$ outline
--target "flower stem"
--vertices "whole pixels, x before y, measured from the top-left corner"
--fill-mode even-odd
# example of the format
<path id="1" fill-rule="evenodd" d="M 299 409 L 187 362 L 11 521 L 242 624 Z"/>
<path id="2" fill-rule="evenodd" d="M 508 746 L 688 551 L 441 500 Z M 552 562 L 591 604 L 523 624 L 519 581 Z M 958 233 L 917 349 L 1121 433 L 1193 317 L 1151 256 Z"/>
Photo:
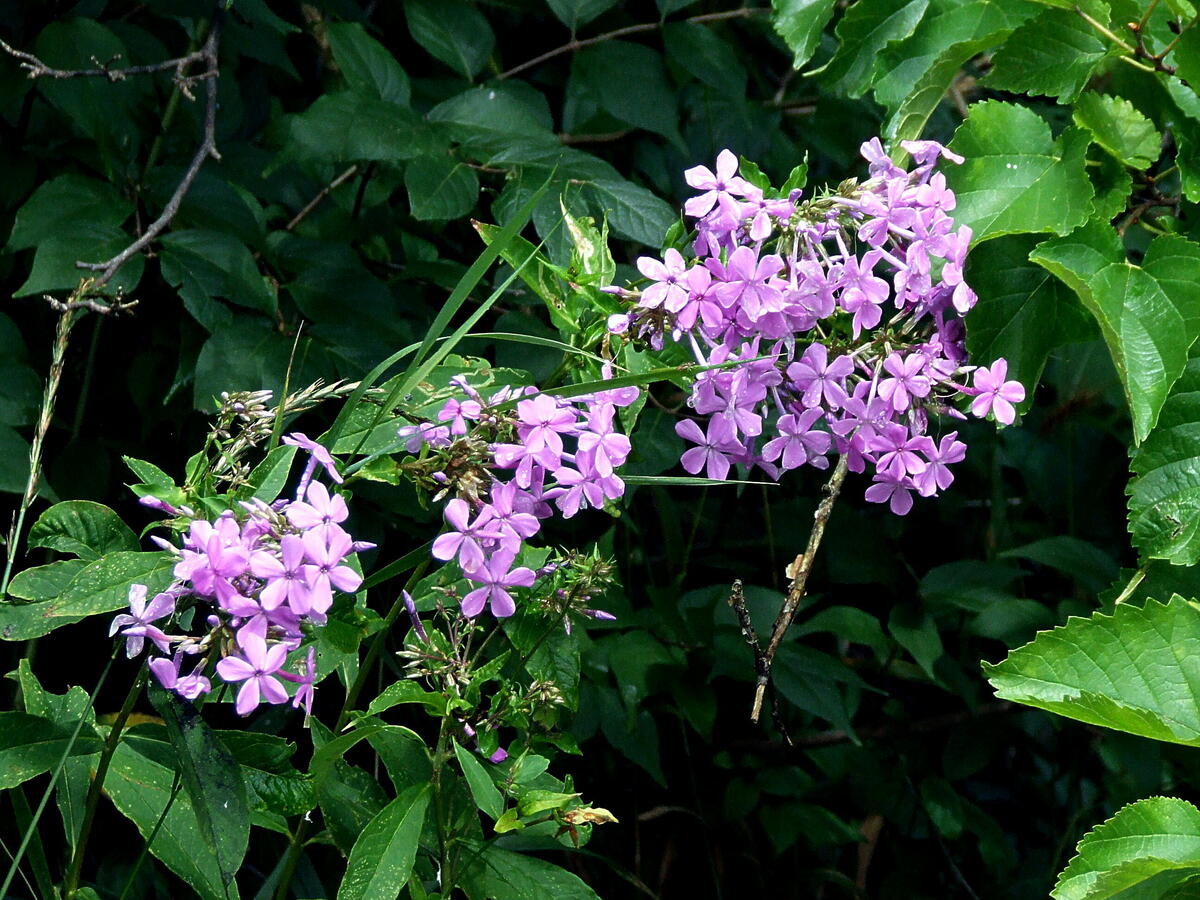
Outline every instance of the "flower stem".
<path id="1" fill-rule="evenodd" d="M 110 730 L 86 798 L 84 815 L 79 836 L 63 888 L 64 900 L 71 900 L 78 889 L 82 866 L 88 840 L 98 807 L 105 778 L 125 725 L 132 711 L 135 702 L 146 682 L 147 669 L 143 667 L 134 681 Z"/>

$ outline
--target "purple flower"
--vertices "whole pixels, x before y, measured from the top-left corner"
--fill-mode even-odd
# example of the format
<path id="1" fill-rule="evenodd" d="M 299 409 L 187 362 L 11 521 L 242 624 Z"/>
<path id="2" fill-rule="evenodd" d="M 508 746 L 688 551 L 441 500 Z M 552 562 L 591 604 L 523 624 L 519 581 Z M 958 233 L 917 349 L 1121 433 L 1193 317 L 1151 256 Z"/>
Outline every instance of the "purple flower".
<path id="1" fill-rule="evenodd" d="M 827 347 L 819 342 L 813 342 L 798 361 L 788 366 L 787 374 L 801 395 L 801 402 L 807 407 L 818 407 L 823 401 L 829 409 L 835 410 L 845 403 L 847 396 L 844 385 L 845 378 L 853 371 L 854 366 L 852 358 L 842 355 L 829 364 Z"/>
<path id="2" fill-rule="evenodd" d="M 709 421 L 707 433 L 702 432 L 696 422 L 690 419 L 683 419 L 675 424 L 676 435 L 700 445 L 683 452 L 681 462 L 685 470 L 694 476 L 704 468 L 709 479 L 724 480 L 729 472 L 731 463 L 728 455 L 741 449 L 727 423 L 723 418 L 713 416 Z"/>
<path id="3" fill-rule="evenodd" d="M 297 500 L 289 504 L 285 510 L 285 514 L 290 522 L 299 529 L 325 527 L 345 521 L 349 514 L 345 499 L 339 494 L 331 494 L 325 486 L 319 482 L 310 482 L 306 492 L 306 502 Z"/>
<path id="4" fill-rule="evenodd" d="M 131 614 L 120 614 L 114 617 L 110 627 L 109 637 L 122 628 L 121 634 L 126 637 L 126 657 L 131 658 L 141 652 L 147 638 L 164 653 L 169 653 L 169 640 L 165 634 L 151 623 L 173 614 L 175 610 L 175 595 L 170 592 L 159 592 L 148 604 L 146 600 L 147 585 L 134 584 L 129 587 L 128 598 Z"/>
<path id="5" fill-rule="evenodd" d="M 782 296 L 778 288 L 768 283 L 783 267 L 783 261 L 780 256 L 773 254 L 759 258 L 752 248 L 742 245 L 733 251 L 726 266 L 725 282 L 717 285 L 716 292 L 718 300 L 725 307 L 737 306 L 753 321 L 758 319 L 763 313 L 782 309 Z"/>
<path id="6" fill-rule="evenodd" d="M 535 580 L 534 571 L 524 566 L 509 571 L 516 555 L 505 549 L 498 549 L 486 564 L 473 572 L 466 573 L 466 578 L 483 585 L 464 596 L 462 603 L 463 614 L 470 618 L 475 618 L 487 604 L 496 618 L 505 618 L 515 613 L 516 606 L 507 588 L 532 586 Z"/>
<path id="7" fill-rule="evenodd" d="M 292 707 L 298 709 L 303 704 L 307 715 L 311 716 L 314 697 L 314 688 L 316 680 L 315 648 L 310 644 L 304 664 L 304 670 L 302 674 L 292 674 L 281 670 L 277 673 L 279 677 L 298 685 L 292 700 Z"/>
<path id="8" fill-rule="evenodd" d="M 912 398 L 923 398 L 929 395 L 932 386 L 929 378 L 922 374 L 928 360 L 920 353 L 912 353 L 906 358 L 897 353 L 891 353 L 884 362 L 883 368 L 892 376 L 879 381 L 879 395 L 890 404 L 896 412 L 903 412 L 908 409 Z"/>
<path id="9" fill-rule="evenodd" d="M 329 451 L 324 447 L 301 433 L 293 433 L 283 437 L 282 441 L 284 444 L 296 446 L 309 452 L 311 456 L 310 469 L 316 464 L 320 464 L 335 483 L 342 483 L 343 479 L 337 472 L 335 463 Z M 302 478 L 301 484 L 306 482 L 308 478 Z"/>
<path id="10" fill-rule="evenodd" d="M 966 444 L 957 440 L 958 432 L 952 432 L 942 438 L 937 447 L 925 450 L 928 462 L 924 470 L 917 474 L 913 479 L 921 496 L 933 496 L 939 490 L 946 490 L 954 480 L 954 475 L 949 470 L 948 465 L 964 460 L 966 453 Z"/>
<path id="11" fill-rule="evenodd" d="M 603 403 L 592 410 L 588 417 L 587 430 L 581 432 L 578 437 L 579 457 L 586 456 L 594 470 L 603 478 L 612 474 L 615 467 L 623 464 L 631 451 L 631 445 L 628 437 L 614 430 L 612 423 L 616 407 L 609 403 Z"/>
<path id="12" fill-rule="evenodd" d="M 499 540 L 504 536 L 497 527 L 487 528 L 494 517 L 493 509 L 486 504 L 482 507 L 474 522 L 469 521 L 470 507 L 467 501 L 456 497 L 447 503 L 443 516 L 453 529 L 442 534 L 433 542 L 432 555 L 438 559 L 448 561 L 457 555 L 460 566 L 464 572 L 474 571 L 483 564 L 486 554 L 484 543 Z"/>
<path id="13" fill-rule="evenodd" d="M 521 541 L 530 537 L 541 529 L 537 517 L 526 511 L 518 510 L 516 506 L 520 490 L 512 483 L 493 482 L 489 495 L 489 505 L 499 533 L 502 545 L 515 552 L 519 550 Z"/>
<path id="14" fill-rule="evenodd" d="M 313 564 L 306 567 L 306 575 L 310 588 L 311 612 L 322 618 L 332 604 L 332 587 L 348 593 L 358 590 L 363 578 L 350 567 L 338 564 L 352 551 L 352 539 L 343 531 L 339 530 L 324 534 L 317 529 L 306 531 L 302 538 L 307 558 Z"/>
<path id="15" fill-rule="evenodd" d="M 176 653 L 172 659 L 158 658 L 148 661 L 147 666 L 156 679 L 164 689 L 172 691 L 189 700 L 195 700 L 199 695 L 211 692 L 211 682 L 199 672 L 199 668 L 187 676 L 180 678 L 180 669 L 183 657 L 183 653 Z"/>
<path id="16" fill-rule="evenodd" d="M 257 577 L 266 579 L 267 583 L 258 594 L 262 608 L 269 612 L 286 602 L 297 615 L 307 614 L 311 608 L 311 590 L 308 584 L 306 568 L 303 564 L 305 560 L 305 548 L 301 536 L 288 534 L 281 537 L 279 555 L 265 548 L 254 551 L 250 558 L 250 570 Z"/>
<path id="17" fill-rule="evenodd" d="M 724 149 L 718 154 L 715 173 L 703 166 L 696 166 L 684 172 L 685 181 L 689 186 L 705 192 L 699 196 L 689 199 L 685 204 L 684 208 L 686 215 L 694 217 L 706 216 L 715 205 L 722 204 L 736 211 L 737 206 L 732 195 L 743 196 L 751 185 L 736 175 L 739 164 L 736 156 L 729 149 Z"/>
<path id="18" fill-rule="evenodd" d="M 577 413 L 573 408 L 560 404 L 550 395 L 540 394 L 533 399 L 520 401 L 517 405 L 518 433 L 528 454 L 532 455 L 538 463 L 549 468 L 558 465 L 563 449 L 562 434 L 574 432 L 577 424 Z"/>
<path id="19" fill-rule="evenodd" d="M 477 401 L 469 400 L 460 402 L 457 398 L 450 398 L 438 414 L 438 421 L 450 421 L 450 433 L 454 435 L 463 435 L 467 433 L 467 419 L 476 420 L 482 415 L 482 407 Z"/>
<path id="20" fill-rule="evenodd" d="M 655 282 L 641 292 L 640 306 L 651 309 L 661 306 L 671 312 L 677 312 L 688 300 L 688 289 L 685 284 L 687 267 L 681 254 L 675 248 L 667 248 L 662 261 L 649 257 L 640 257 L 637 261 L 638 270 L 647 278 Z"/>
<path id="21" fill-rule="evenodd" d="M 908 428 L 900 424 L 889 424 L 870 442 L 871 450 L 879 454 L 876 460 L 877 470 L 901 478 L 906 475 L 915 475 L 924 471 L 927 463 L 917 454 L 922 453 L 928 454 L 934 451 L 933 443 L 929 438 L 922 435 L 911 436 Z"/>
<path id="22" fill-rule="evenodd" d="M 791 414 L 782 416 L 777 424 L 780 436 L 769 441 L 763 449 L 763 457 L 767 462 L 779 459 L 784 470 L 794 469 L 806 463 L 812 464 L 816 468 L 823 469 L 829 467 L 829 461 L 824 455 L 829 451 L 832 438 L 828 432 L 817 430 L 812 427 L 824 415 L 820 409 L 808 409 L 798 416 Z"/>
<path id="23" fill-rule="evenodd" d="M 1001 424 L 1010 425 L 1015 419 L 1015 410 L 1013 404 L 1022 402 L 1026 395 L 1024 386 L 1020 382 L 1013 380 L 1006 381 L 1008 365 L 1006 360 L 1002 358 L 995 361 L 990 368 L 978 368 L 974 374 L 974 387 L 979 392 L 971 404 L 971 412 L 981 418 L 986 417 L 990 410 Z"/>
<path id="24" fill-rule="evenodd" d="M 898 477 L 889 472 L 878 472 L 875 476 L 875 483 L 868 487 L 865 493 L 865 499 L 870 502 L 877 503 L 888 502 L 892 512 L 898 515 L 905 515 L 911 510 L 913 503 L 910 491 L 914 485 L 908 477 Z"/>
<path id="25" fill-rule="evenodd" d="M 287 693 L 277 678 L 273 677 L 282 666 L 287 656 L 288 648 L 282 643 L 273 644 L 269 648 L 259 635 L 242 631 L 237 637 L 243 656 L 227 656 L 217 663 L 217 672 L 226 683 L 244 682 L 237 695 L 235 709 L 239 715 L 246 716 L 257 707 L 261 698 L 272 704 L 286 703 L 288 699 Z"/>

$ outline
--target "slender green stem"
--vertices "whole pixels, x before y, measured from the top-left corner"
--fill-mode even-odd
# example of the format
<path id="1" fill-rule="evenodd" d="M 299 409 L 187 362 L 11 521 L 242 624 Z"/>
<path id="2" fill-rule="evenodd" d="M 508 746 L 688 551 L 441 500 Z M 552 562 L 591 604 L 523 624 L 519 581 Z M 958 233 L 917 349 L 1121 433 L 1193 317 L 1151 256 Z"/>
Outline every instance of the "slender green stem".
<path id="1" fill-rule="evenodd" d="M 45 789 L 6 876 L 0 887 L 0 898 L 6 897 L 20 862 L 33 837 L 33 833 L 48 803 L 50 797 L 56 786 L 58 779 L 84 724 L 84 716 L 81 712 L 80 718 Z M 114 649 L 91 695 L 93 701 L 103 687 L 118 652 Z"/>
<path id="2" fill-rule="evenodd" d="M 57 900 L 58 894 L 49 873 L 49 868 L 42 843 L 33 822 L 32 813 L 22 785 L 17 785 L 8 791 L 13 807 L 17 827 L 24 832 L 33 835 L 28 850 L 30 865 L 38 888 L 38 892 L 44 900 Z"/>
<path id="3" fill-rule="evenodd" d="M 1126 586 L 1114 601 L 1114 605 L 1118 605 L 1128 600 L 1136 589 L 1144 579 L 1148 571 L 1149 565 L 1149 561 L 1135 572 Z"/>
<path id="4" fill-rule="evenodd" d="M 301 818 L 291 836 L 288 850 L 274 896 L 274 900 L 284 900 L 287 896 L 304 846 L 308 822 L 306 818 Z"/>
<path id="5" fill-rule="evenodd" d="M 1076 6 L 1074 11 L 1098 32 L 1120 47 L 1128 52 L 1132 53 L 1136 53 L 1136 48 L 1115 34 L 1100 22 L 1088 14 L 1081 7 Z"/>
<path id="6" fill-rule="evenodd" d="M 0 840 L 0 848 L 9 859 L 11 864 L 16 868 L 16 858 L 5 843 Z M 36 895 L 36 890 L 27 877 L 24 872 L 19 872 L 21 879 L 30 893 L 31 897 Z"/>
<path id="7" fill-rule="evenodd" d="M 1171 53 L 1175 48 L 1184 34 L 1200 20 L 1200 14 L 1189 20 L 1181 29 L 1179 34 L 1175 35 L 1172 41 L 1158 54 L 1157 58 L 1161 60 Z"/>
<path id="8" fill-rule="evenodd" d="M 131 686 L 119 713 L 111 728 L 86 797 L 84 815 L 79 836 L 64 885 L 63 894 L 66 900 L 71 900 L 78 888 L 86 847 L 102 793 L 103 784 L 113 756 L 120 741 L 120 737 L 138 696 L 146 681 L 147 669 L 143 667 Z"/>

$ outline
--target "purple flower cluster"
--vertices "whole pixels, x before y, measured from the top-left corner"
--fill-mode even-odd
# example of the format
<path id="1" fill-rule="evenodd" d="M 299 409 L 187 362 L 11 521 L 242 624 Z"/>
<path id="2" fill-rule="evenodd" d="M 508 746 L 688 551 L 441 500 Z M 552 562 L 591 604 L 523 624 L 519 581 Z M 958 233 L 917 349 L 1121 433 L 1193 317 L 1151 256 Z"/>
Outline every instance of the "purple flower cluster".
<path id="1" fill-rule="evenodd" d="M 935 166 L 942 158 L 961 164 L 962 158 L 931 141 L 903 142 L 916 164 L 911 172 L 895 166 L 876 138 L 861 147 L 871 175 L 865 183 L 844 182 L 837 190 L 804 202 L 800 190 L 774 200 L 738 175 L 739 160 L 727 149 L 718 156 L 715 172 L 699 166 L 684 173 L 688 184 L 702 193 L 686 202 L 685 213 L 697 219 L 693 261 L 669 248 L 662 259 L 640 258 L 637 267 L 651 283 L 638 293 L 620 292 L 635 299 L 631 313 L 610 318 L 610 331 L 633 330 L 658 348 L 666 335 L 688 343 L 698 363 L 711 367 L 696 379 L 689 402 L 700 420 L 680 420 L 675 431 L 693 445 L 680 459 L 687 472 L 724 480 L 733 465 L 757 466 L 773 478 L 804 464 L 827 469 L 831 452 L 845 456 L 850 471 L 873 473 L 865 498 L 902 515 L 912 509 L 912 492 L 931 497 L 953 482 L 949 466 L 964 459 L 966 447 L 954 431 L 935 441 L 929 434 L 930 414 L 966 418 L 954 403 L 968 397 L 972 414 L 1010 425 L 1026 392 L 1019 382 L 1007 380 L 1007 364 L 1002 358 L 987 369 L 966 365 L 964 317 L 977 300 L 962 274 L 972 229 L 953 224 L 954 195 Z"/>
<path id="2" fill-rule="evenodd" d="M 462 396 L 449 399 L 437 415 L 437 422 L 403 427 L 400 436 L 408 438 L 408 450 L 414 454 L 426 447 L 442 452 L 447 468 L 463 474 L 453 482 L 445 470 L 431 475 L 444 492 L 456 494 L 445 505 L 444 516 L 449 528 L 434 541 L 432 555 L 442 561 L 456 560 L 466 579 L 478 586 L 462 597 L 462 614 L 474 618 L 486 608 L 497 618 L 511 617 L 517 608 L 510 589 L 532 586 L 541 574 L 523 566 L 513 567 L 524 542 L 540 531 L 541 521 L 553 515 L 555 506 L 565 519 L 587 507 L 597 508 L 624 495 L 625 484 L 616 471 L 630 454 L 630 440 L 614 427 L 616 409 L 633 403 L 640 395 L 637 387 L 620 388 L 567 399 L 544 394 L 532 387 L 503 389 L 486 399 L 461 376 L 452 381 Z M 512 473 L 506 481 L 495 476 L 496 470 Z M 599 615 L 595 610 L 579 610 L 582 614 Z"/>
<path id="3" fill-rule="evenodd" d="M 115 616 L 110 633 L 120 632 L 126 639 L 128 656 L 140 654 L 147 639 L 166 656 L 150 660 L 148 666 L 162 686 L 192 700 L 212 689 L 206 673 L 210 659 L 216 655 L 215 672 L 228 684 L 240 683 L 235 705 L 238 714 L 247 715 L 261 703 L 282 704 L 289 700 L 281 679 L 298 685 L 292 704 L 311 713 L 316 657 L 311 644 L 305 658 L 296 657 L 299 672 L 286 671 L 287 658 L 304 642 L 304 625 L 324 625 L 336 591 L 354 592 L 363 578 L 345 562 L 350 555 L 373 545 L 354 541 L 341 525 L 349 515 L 345 500 L 311 478 L 318 464 L 336 481 L 341 482 L 328 451 L 301 435 L 291 435 L 286 441 L 307 450 L 311 456 L 293 501 L 243 503 L 240 514 L 228 509 L 213 521 L 192 517 L 180 551 L 165 545 L 180 556 L 172 571 L 176 582 L 147 602 L 145 585 L 134 584 L 129 591 L 130 613 Z M 181 600 L 209 605 L 205 635 L 168 635 L 154 623 L 173 617 Z M 188 656 L 199 659 L 186 676 L 181 670 Z M 168 508 L 164 511 L 185 515 L 192 513 Z"/>

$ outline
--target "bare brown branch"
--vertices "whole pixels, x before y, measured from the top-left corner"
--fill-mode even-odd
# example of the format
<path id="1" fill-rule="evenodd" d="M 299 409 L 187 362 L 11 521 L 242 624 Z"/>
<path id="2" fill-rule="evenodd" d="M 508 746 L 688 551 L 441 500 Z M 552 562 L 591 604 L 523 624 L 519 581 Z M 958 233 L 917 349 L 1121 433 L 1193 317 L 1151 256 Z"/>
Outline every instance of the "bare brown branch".
<path id="1" fill-rule="evenodd" d="M 62 79 L 101 77 L 113 82 L 118 82 L 132 76 L 173 71 L 176 79 L 182 81 L 190 81 L 212 77 L 209 72 L 189 76 L 187 70 L 194 64 L 206 59 L 202 50 L 156 63 L 116 68 L 111 65 L 111 61 L 103 63 L 93 57 L 96 68 L 63 70 L 50 66 L 34 55 L 17 49 L 0 39 L 0 48 L 18 61 L 21 68 L 25 70 L 29 79 L 43 78 Z"/>

